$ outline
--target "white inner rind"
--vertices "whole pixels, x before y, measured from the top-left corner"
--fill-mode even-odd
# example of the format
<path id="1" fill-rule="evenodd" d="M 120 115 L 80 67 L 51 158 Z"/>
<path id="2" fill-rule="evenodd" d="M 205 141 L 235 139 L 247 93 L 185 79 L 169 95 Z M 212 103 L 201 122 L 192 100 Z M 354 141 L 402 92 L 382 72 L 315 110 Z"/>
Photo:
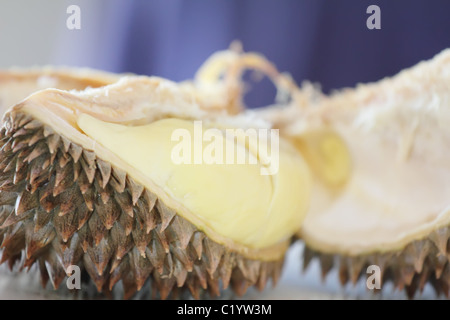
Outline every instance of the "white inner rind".
<path id="1" fill-rule="evenodd" d="M 312 208 L 304 222 L 300 234 L 309 246 L 323 252 L 354 255 L 401 250 L 411 241 L 423 239 L 435 230 L 450 225 L 450 104 L 450 51 L 445 51 L 429 62 L 425 62 L 392 78 L 373 84 L 360 86 L 356 89 L 346 91 L 325 99 L 313 113 L 304 116 L 301 123 L 295 125 L 305 131 L 310 123 L 323 124 L 339 133 L 348 146 L 352 160 L 352 172 L 347 185 L 337 193 L 332 193 L 319 185 L 314 192 Z"/>

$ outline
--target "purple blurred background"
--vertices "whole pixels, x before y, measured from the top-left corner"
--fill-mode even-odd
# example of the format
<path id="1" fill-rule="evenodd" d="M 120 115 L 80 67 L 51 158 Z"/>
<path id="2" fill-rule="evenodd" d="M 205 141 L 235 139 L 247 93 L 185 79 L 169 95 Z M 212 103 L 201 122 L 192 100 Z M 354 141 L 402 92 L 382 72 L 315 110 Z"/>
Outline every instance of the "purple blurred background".
<path id="1" fill-rule="evenodd" d="M 325 92 L 363 82 L 374 81 L 393 74 L 422 60 L 430 58 L 445 48 L 450 47 L 450 0 L 386 0 L 382 1 L 350 0 L 212 0 L 108 0 L 101 17 L 101 30 L 94 36 L 85 25 L 78 35 L 72 33 L 67 37 L 71 44 L 61 46 L 59 52 L 60 62 L 104 69 L 116 72 L 129 72 L 166 77 L 173 80 L 184 80 L 193 76 L 196 70 L 213 51 L 226 49 L 234 39 L 241 40 L 245 51 L 259 51 L 276 64 L 279 70 L 289 72 L 298 83 L 307 80 L 320 83 Z M 249 96 L 247 100 L 252 107 L 269 103 L 273 100 L 274 91 L 267 81 L 262 81 Z M 381 30 L 369 30 L 366 26 L 367 15 L 366 10 L 371 3 L 381 7 Z M 72 44 L 74 39 L 78 41 L 79 45 Z"/>

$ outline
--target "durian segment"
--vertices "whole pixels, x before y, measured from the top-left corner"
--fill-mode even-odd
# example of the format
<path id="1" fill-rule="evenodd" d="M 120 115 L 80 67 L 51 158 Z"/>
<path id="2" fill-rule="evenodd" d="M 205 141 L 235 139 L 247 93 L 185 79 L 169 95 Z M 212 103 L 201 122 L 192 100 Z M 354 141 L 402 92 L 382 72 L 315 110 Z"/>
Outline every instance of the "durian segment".
<path id="1" fill-rule="evenodd" d="M 402 250 L 413 241 L 426 238 L 436 230 L 448 226 L 450 222 L 450 151 L 449 147 L 450 135 L 448 124 L 450 120 L 450 51 L 446 50 L 430 61 L 422 63 L 393 77 L 374 84 L 362 85 L 325 98 L 309 112 L 305 110 L 304 117 L 287 129 L 292 134 L 302 135 L 307 127 L 331 128 L 345 141 L 351 156 L 352 166 L 350 179 L 337 197 L 323 188 L 314 194 L 312 207 L 301 229 L 301 237 L 308 246 L 321 252 L 355 256 L 379 252 L 392 252 Z"/>
<path id="2" fill-rule="evenodd" d="M 126 172 L 143 186 L 155 193 L 165 203 L 217 242 L 245 254 L 278 244 L 289 240 L 301 223 L 307 210 L 309 195 L 309 173 L 298 152 L 284 141 L 280 140 L 278 172 L 272 176 L 260 176 L 261 163 L 256 165 L 174 165 L 170 157 L 175 142 L 169 140 L 176 125 L 192 127 L 192 118 L 197 116 L 209 123 L 231 123 L 232 119 L 220 113 L 213 118 L 214 114 L 205 112 L 191 102 L 182 100 L 183 96 L 176 84 L 157 78 L 136 77 L 127 79 L 110 86 L 74 94 L 53 90 L 43 91 L 32 96 L 24 103 L 13 109 L 32 115 L 72 141 Z M 262 255 L 257 259 L 279 259 L 285 253 L 279 250 L 274 258 Z M 187 120 L 155 121 L 168 116 L 172 116 Z M 163 127 L 164 122 L 175 126 Z"/>
<path id="3" fill-rule="evenodd" d="M 121 76 L 114 74 L 101 71 L 84 68 L 57 68 L 48 66 L 46 67 L 26 69 L 18 68 L 13 68 L 5 70 L 0 70 L 0 114 L 3 115 L 6 110 L 24 99 L 31 94 L 37 91 L 48 88 L 55 88 L 65 90 L 82 90 L 89 87 L 94 88 L 104 86 L 116 82 Z"/>
<path id="4" fill-rule="evenodd" d="M 286 243 L 255 251 L 249 250 L 243 254 L 215 242 L 168 206 L 150 190 L 145 188 L 126 172 L 97 157 L 94 152 L 87 150 L 18 107 L 7 113 L 1 133 L 0 146 L 0 237 L 2 252 L 1 262 L 7 262 L 11 268 L 15 265 L 28 268 L 35 264 L 40 268 L 43 286 L 50 280 L 55 289 L 64 281 L 68 265 L 78 265 L 87 271 L 99 291 L 108 292 L 120 280 L 123 285 L 125 298 L 129 298 L 146 283 L 147 279 L 152 279 L 152 294 L 159 298 L 176 297 L 181 291 L 188 290 L 196 298 L 200 297 L 202 291 L 207 290 L 212 296 L 220 294 L 220 288 L 230 287 L 238 294 L 243 294 L 248 286 L 256 286 L 261 291 L 269 280 L 276 282 L 279 277 L 283 260 L 279 253 L 286 250 Z M 269 261 L 254 259 L 251 255 L 267 257 Z"/>
<path id="5" fill-rule="evenodd" d="M 221 164 L 206 164 L 209 154 L 207 150 L 208 142 L 203 142 L 202 132 L 218 126 L 197 124 L 190 120 L 170 119 L 159 120 L 147 125 L 131 127 L 104 122 L 82 113 L 77 123 L 81 130 L 93 140 L 105 147 L 131 166 L 138 169 L 141 173 L 148 177 L 174 199 L 194 214 L 200 223 L 195 225 L 201 229 L 210 230 L 243 245 L 253 248 L 263 248 L 287 239 L 297 231 L 303 220 L 309 203 L 310 189 L 309 172 L 300 155 L 291 147 L 283 141 L 279 145 L 279 155 L 272 154 L 273 175 L 263 175 L 263 169 L 270 170 L 261 160 L 262 155 L 257 145 L 264 141 L 251 141 L 254 151 L 227 136 L 224 129 L 214 132 L 214 141 L 223 141 Z M 178 144 L 187 142 L 192 153 L 187 164 L 175 164 L 173 157 L 173 151 Z M 227 142 L 235 152 L 234 163 L 226 164 Z M 173 140 L 172 136 L 178 129 L 190 135 L 182 141 Z M 237 153 L 245 154 L 246 163 L 237 163 Z M 200 144 L 196 156 L 195 143 Z M 199 159 L 201 163 L 195 164 Z"/>

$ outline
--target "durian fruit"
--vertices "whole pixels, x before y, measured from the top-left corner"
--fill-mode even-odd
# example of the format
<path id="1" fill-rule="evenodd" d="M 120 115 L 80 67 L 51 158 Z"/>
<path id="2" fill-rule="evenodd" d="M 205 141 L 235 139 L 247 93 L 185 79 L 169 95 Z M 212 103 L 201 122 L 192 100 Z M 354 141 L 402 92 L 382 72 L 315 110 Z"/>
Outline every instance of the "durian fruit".
<path id="1" fill-rule="evenodd" d="M 101 71 L 84 68 L 57 68 L 48 66 L 46 67 L 26 69 L 18 68 L 13 68 L 6 70 L 0 70 L 0 114 L 3 115 L 5 111 L 31 94 L 37 91 L 48 88 L 53 88 L 67 90 L 82 90 L 89 87 L 95 88 L 107 85 L 117 81 L 120 76 L 114 74 Z"/>
<path id="2" fill-rule="evenodd" d="M 99 291 L 108 292 L 121 280 L 125 298 L 129 298 L 150 279 L 154 294 L 162 298 L 174 297 L 186 288 L 196 299 L 206 289 L 213 297 L 229 286 L 238 294 L 243 294 L 250 285 L 262 290 L 268 281 L 276 282 L 280 274 L 285 253 L 304 218 L 309 204 L 311 184 L 309 171 L 300 153 L 283 138 L 270 147 L 275 153 L 279 148 L 278 169 L 273 175 L 260 174 L 271 164 L 261 147 L 270 132 L 255 144 L 246 139 L 243 131 L 230 138 L 225 135 L 227 129 L 260 129 L 264 133 L 266 122 L 244 115 L 231 116 L 226 110 L 231 104 L 215 108 L 212 99 L 202 98 L 201 90 L 190 83 L 178 84 L 155 77 L 125 77 L 112 85 L 78 92 L 49 89 L 37 92 L 6 112 L 0 135 L 0 240 L 3 251 L 1 262 L 28 268 L 35 264 L 40 268 L 43 286 L 50 280 L 55 289 L 60 286 L 70 265 L 77 265 L 87 272 Z M 237 164 L 212 164 L 200 163 L 176 165 L 172 152 L 180 141 L 172 139 L 175 132 L 190 136 L 185 140 L 205 155 L 209 145 L 205 140 L 199 148 L 198 120 L 202 121 L 202 130 L 211 129 L 209 139 L 229 142 L 234 149 L 241 152 L 253 163 Z"/>
<path id="3" fill-rule="evenodd" d="M 450 276 L 449 249 L 450 203 L 450 50 L 445 50 L 429 61 L 423 62 L 394 76 L 375 83 L 358 85 L 355 89 L 345 89 L 329 96 L 316 94 L 316 99 L 308 105 L 291 106 L 281 110 L 272 108 L 261 111 L 295 141 L 300 149 L 306 148 L 313 154 L 311 166 L 316 166 L 311 207 L 298 235 L 305 244 L 304 267 L 307 267 L 312 258 L 319 258 L 323 277 L 334 267 L 338 268 L 340 280 L 343 285 L 349 281 L 354 283 L 361 277 L 366 278 L 368 265 L 379 265 L 383 281 L 392 281 L 396 289 L 405 290 L 410 298 L 422 291 L 426 283 L 431 283 L 437 293 L 449 294 Z M 305 135 L 316 137 L 305 142 Z"/>

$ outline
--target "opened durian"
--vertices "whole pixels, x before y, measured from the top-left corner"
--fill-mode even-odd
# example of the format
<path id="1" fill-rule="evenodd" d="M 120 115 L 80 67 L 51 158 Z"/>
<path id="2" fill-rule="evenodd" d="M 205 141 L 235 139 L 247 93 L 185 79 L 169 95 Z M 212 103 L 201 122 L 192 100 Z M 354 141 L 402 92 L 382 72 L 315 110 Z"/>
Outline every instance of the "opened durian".
<path id="1" fill-rule="evenodd" d="M 73 264 L 82 266 L 100 291 L 107 292 L 120 280 L 123 284 L 126 297 L 131 297 L 149 278 L 159 297 L 175 296 L 187 288 L 197 299 L 204 288 L 214 296 L 230 284 L 235 293 L 241 294 L 252 284 L 262 289 L 270 278 L 276 281 L 281 271 L 284 255 L 294 234 L 305 243 L 304 260 L 305 269 L 312 257 L 319 257 L 324 276 L 336 265 L 342 283 L 356 282 L 371 264 L 380 266 L 384 281 L 392 280 L 398 289 L 405 288 L 411 297 L 429 281 L 439 292 L 448 294 L 450 277 L 448 238 L 450 177 L 447 161 L 449 84 L 450 52 L 445 51 L 429 62 L 425 62 L 390 79 L 325 96 L 306 83 L 300 91 L 292 80 L 259 55 L 227 51 L 214 54 L 199 71 L 193 81 L 177 84 L 159 78 L 129 77 L 109 86 L 77 92 L 45 90 L 33 95 L 7 112 L 1 135 L 0 168 L 0 238 L 3 250 L 2 261 L 13 265 L 17 260 L 26 268 L 38 264 L 44 284 L 50 279 L 55 288 L 65 279 L 67 267 Z M 194 138 L 198 119 L 202 121 L 201 130 L 215 129 L 207 141 L 226 140 L 226 129 L 280 128 L 279 169 L 274 175 L 261 175 L 261 170 L 268 168 L 267 154 L 261 153 L 259 142 L 254 147 L 242 131 L 231 144 L 255 162 L 251 165 L 174 164 L 172 151 L 176 144 L 171 135 L 178 129 Z M 256 69 L 270 77 L 278 88 L 276 105 L 257 110 L 244 110 L 242 74 L 245 68 Z M 199 150 L 203 154 L 208 147 L 206 142 Z"/>
<path id="2" fill-rule="evenodd" d="M 5 111 L 31 94 L 37 91 L 48 88 L 53 88 L 67 90 L 82 90 L 89 87 L 94 88 L 104 86 L 115 82 L 119 79 L 119 75 L 91 69 L 73 68 L 62 68 L 45 67 L 41 68 L 34 68 L 28 69 L 14 68 L 7 70 L 0 70 L 0 114 L 3 115 Z"/>
<path id="3" fill-rule="evenodd" d="M 255 120 L 246 116 L 233 116 L 209 99 L 200 100 L 189 83 L 180 85 L 160 78 L 126 77 L 116 83 L 105 87 L 77 92 L 48 89 L 35 93 L 6 113 L 1 133 L 0 170 L 0 235 L 3 251 L 2 261 L 12 266 L 18 261 L 25 267 L 39 266 L 44 286 L 49 278 L 55 289 L 62 282 L 70 265 L 82 266 L 101 292 L 111 290 L 117 281 L 122 281 L 126 298 L 131 297 L 150 278 L 161 299 L 187 288 L 196 298 L 204 288 L 216 296 L 230 284 L 235 293 L 243 294 L 248 286 L 265 287 L 267 280 L 278 280 L 286 250 L 306 213 L 310 197 L 310 173 L 300 153 L 288 142 L 281 138 L 272 148 L 279 147 L 278 167 L 273 174 L 260 174 L 271 165 L 260 147 L 266 137 L 254 145 L 242 130 L 255 127 Z M 242 151 L 249 163 L 241 164 L 175 164 L 172 152 L 179 142 L 173 140 L 173 133 L 180 130 L 191 137 L 186 142 L 199 150 L 203 156 L 209 144 L 198 147 L 197 120 L 202 120 L 201 129 L 209 130 L 209 139 L 227 141 L 237 152 Z M 241 129 L 230 139 L 225 133 L 230 129 Z M 259 121 L 258 128 L 267 133 L 266 122 Z"/>

